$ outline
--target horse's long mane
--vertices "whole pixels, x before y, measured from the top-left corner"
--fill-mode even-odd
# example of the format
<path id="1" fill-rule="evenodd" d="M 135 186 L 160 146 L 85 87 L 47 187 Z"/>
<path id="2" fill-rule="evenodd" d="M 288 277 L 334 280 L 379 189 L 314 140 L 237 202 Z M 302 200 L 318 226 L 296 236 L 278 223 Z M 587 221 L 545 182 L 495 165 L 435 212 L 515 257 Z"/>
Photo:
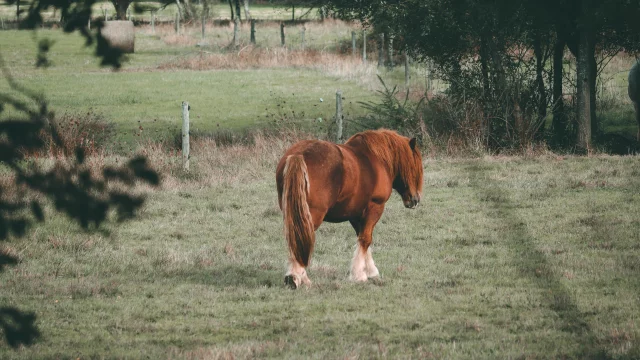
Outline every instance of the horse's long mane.
<path id="1" fill-rule="evenodd" d="M 383 163 L 392 177 L 399 176 L 404 180 L 415 179 L 420 175 L 420 169 L 416 167 L 413 153 L 407 138 L 398 134 L 394 131 L 386 129 L 370 130 L 359 133 L 349 138 L 345 144 L 352 145 L 359 140 Z"/>

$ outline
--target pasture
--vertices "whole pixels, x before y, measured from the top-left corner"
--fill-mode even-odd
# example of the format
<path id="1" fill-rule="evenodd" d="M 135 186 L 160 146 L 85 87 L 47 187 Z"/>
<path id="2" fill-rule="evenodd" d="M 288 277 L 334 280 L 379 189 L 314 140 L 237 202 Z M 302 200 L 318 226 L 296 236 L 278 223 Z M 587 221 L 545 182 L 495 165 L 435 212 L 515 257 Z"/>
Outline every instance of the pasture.
<path id="1" fill-rule="evenodd" d="M 212 27 L 211 42 L 212 49 L 200 50 L 194 46 L 198 39 L 187 36 L 177 38 L 168 28 L 159 28 L 156 36 L 147 28 L 137 32 L 136 51 L 118 72 L 99 68 L 98 61 L 84 45 L 83 39 L 77 34 L 67 35 L 51 30 L 40 30 L 34 35 L 26 31 L 5 31 L 0 42 L 4 63 L 12 76 L 25 87 L 44 96 L 56 112 L 82 113 L 92 110 L 117 126 L 119 144 L 127 145 L 114 150 L 123 151 L 136 146 L 141 126 L 145 139 L 162 140 L 180 131 L 181 101 L 189 101 L 192 108 L 193 131 L 210 132 L 222 129 L 237 131 L 271 126 L 274 120 L 289 120 L 307 129 L 326 133 L 329 120 L 335 112 L 335 91 L 339 89 L 343 90 L 345 114 L 350 117 L 365 114 L 356 101 L 374 100 L 375 95 L 364 82 L 355 81 L 360 75 L 372 84 L 375 80 L 375 66 L 361 66 L 356 60 L 318 51 L 309 54 L 281 48 L 244 49 L 247 58 L 223 51 L 229 40 L 222 36 L 230 31 L 228 27 Z M 48 58 L 53 65 L 48 68 L 34 68 L 38 39 L 50 38 L 55 43 Z M 317 27 L 318 47 L 324 46 L 325 30 Z M 340 28 L 345 35 L 348 26 L 337 24 L 327 32 Z M 0 82 L 0 90 L 8 90 L 8 82 L 3 78 Z M 0 114 L 0 118 L 12 115 L 11 111 Z M 222 52 L 218 58 L 212 51 Z"/>
<path id="2" fill-rule="evenodd" d="M 566 157 L 551 155 L 533 158 L 425 159 L 424 199 L 416 210 L 405 209 L 395 193 L 374 233 L 373 253 L 383 278 L 360 285 L 347 281 L 349 265 L 355 244 L 355 234 L 348 224 L 324 224 L 320 227 L 310 270 L 311 288 L 291 292 L 282 285 L 287 252 L 276 198 L 274 172 L 277 160 L 289 141 L 258 138 L 255 145 L 217 148 L 208 144 L 197 147 L 193 173 L 187 178 L 169 175 L 176 164 L 164 163 L 164 188 L 149 192 L 148 203 L 135 221 L 107 226 L 102 232 L 86 234 L 64 219 L 56 216 L 25 238 L 5 245 L 5 250 L 22 258 L 21 264 L 1 274 L 1 303 L 34 311 L 43 338 L 33 346 L 18 350 L 0 348 L 1 358 L 102 357 L 131 358 L 399 358 L 638 358 L 639 354 L 640 264 L 640 163 L 637 157 Z"/>
<path id="3" fill-rule="evenodd" d="M 133 153 L 145 155 L 164 178 L 161 188 L 141 188 L 148 200 L 134 221 L 119 223 L 115 219 L 97 231 L 85 232 L 47 205 L 47 219 L 22 238 L 0 243 L 0 251 L 20 258 L 19 264 L 0 272 L 0 305 L 34 313 L 41 337 L 34 345 L 13 349 L 0 342 L 1 359 L 76 358 L 159 358 L 220 359 L 269 358 L 489 358 L 587 358 L 640 359 L 640 158 L 636 156 L 567 156 L 542 150 L 517 156 L 494 156 L 482 153 L 469 157 L 453 157 L 437 148 L 424 147 L 424 193 L 419 207 L 408 211 L 395 192 L 374 232 L 372 251 L 382 278 L 358 285 L 347 280 L 356 237 L 349 223 L 321 225 L 308 274 L 313 286 L 290 292 L 283 284 L 287 254 L 275 186 L 275 167 L 284 150 L 299 138 L 327 137 L 335 107 L 335 90 L 342 89 L 347 121 L 368 115 L 356 102 L 377 100 L 377 73 L 390 85 L 403 84 L 403 69 L 376 69 L 373 58 L 366 66 L 348 55 L 352 25 L 337 21 L 306 24 L 307 52 L 300 51 L 300 28 L 289 28 L 289 46 L 280 49 L 277 24 L 262 24 L 256 48 L 248 46 L 248 28 L 244 25 L 240 49 L 229 49 L 232 27 L 207 26 L 207 47 L 195 47 L 201 39 L 197 23 L 177 36 L 169 25 L 137 27 L 135 52 L 119 72 L 101 68 L 80 37 L 51 30 L 0 32 L 0 52 L 7 70 L 18 82 L 45 96 L 56 114 L 94 112 L 116 127 L 113 142 L 87 160 L 90 167 L 118 163 Z M 601 106 L 604 124 L 613 133 L 632 134 L 636 131 L 623 73 L 632 59 L 622 57 L 612 60 L 607 84 L 601 85 L 609 106 Z M 193 138 L 191 172 L 184 173 L 172 139 L 180 130 L 180 102 L 189 100 L 193 133 L 244 132 L 249 141 L 222 146 L 206 136 Z M 46 37 L 56 41 L 49 55 L 53 67 L 34 69 L 37 40 Z M 424 94 L 424 71 L 417 65 L 412 70 L 412 90 Z M 276 18 L 290 15 L 283 10 L 254 7 L 251 13 Z M 8 83 L 2 77 L 0 90 L 7 91 Z M 5 109 L 0 120 L 14 110 Z M 228 8 L 214 8 L 220 15 Z"/>

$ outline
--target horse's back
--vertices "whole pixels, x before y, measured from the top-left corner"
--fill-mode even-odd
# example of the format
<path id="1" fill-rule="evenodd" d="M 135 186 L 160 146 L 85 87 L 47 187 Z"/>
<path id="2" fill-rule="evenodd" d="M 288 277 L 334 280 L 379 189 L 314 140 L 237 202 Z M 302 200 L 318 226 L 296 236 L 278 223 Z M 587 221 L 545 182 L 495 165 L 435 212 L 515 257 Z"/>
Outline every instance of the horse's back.
<path id="1" fill-rule="evenodd" d="M 305 140 L 297 143 L 290 147 L 279 161 L 276 171 L 276 179 L 279 200 L 282 195 L 283 171 L 288 157 L 298 155 L 303 157 L 307 168 L 309 183 L 309 200 L 310 206 L 323 207 L 327 207 L 334 203 L 338 196 L 343 180 L 343 156 L 337 145 L 325 141 L 315 140 Z"/>

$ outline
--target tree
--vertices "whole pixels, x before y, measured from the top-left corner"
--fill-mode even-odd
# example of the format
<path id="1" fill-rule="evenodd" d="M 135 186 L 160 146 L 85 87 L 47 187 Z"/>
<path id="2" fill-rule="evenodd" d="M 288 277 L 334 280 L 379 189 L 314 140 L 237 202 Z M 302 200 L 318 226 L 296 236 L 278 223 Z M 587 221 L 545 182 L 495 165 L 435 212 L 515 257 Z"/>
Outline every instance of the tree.
<path id="1" fill-rule="evenodd" d="M 116 10 L 116 15 L 117 19 L 121 20 L 125 20 L 127 16 L 127 11 L 130 5 L 133 1 L 134 0 L 110 0 L 115 8 Z"/>
<path id="2" fill-rule="evenodd" d="M 0 113 L 12 107 L 15 114 L 0 122 L 0 164 L 12 173 L 14 181 L 10 184 L 0 184 L 0 241 L 9 241 L 14 238 L 24 236 L 35 222 L 46 221 L 47 215 L 43 202 L 49 201 L 57 211 L 76 221 L 86 231 L 98 229 L 113 209 L 120 221 L 132 218 L 145 201 L 143 196 L 129 193 L 126 189 L 140 180 L 155 185 L 159 184 L 159 176 L 150 168 L 146 159 L 142 157 L 133 158 L 124 165 L 89 169 L 86 163 L 86 155 L 81 146 L 67 153 L 65 159 L 58 159 L 52 167 L 42 169 L 37 162 L 29 161 L 27 154 L 42 151 L 51 145 L 63 148 L 60 132 L 55 125 L 55 114 L 49 109 L 46 99 L 42 95 L 31 92 L 15 81 L 4 64 L 0 52 L 0 69 L 11 90 L 0 92 Z M 42 23 L 42 11 L 52 6 L 60 11 L 65 19 L 64 32 L 79 31 L 87 40 L 87 45 L 96 47 L 96 56 L 102 58 L 102 64 L 119 69 L 123 53 L 109 46 L 100 35 L 99 29 L 102 24 L 98 23 L 96 32 L 90 32 L 86 27 L 93 1 L 39 0 L 32 2 L 21 27 L 35 28 Z M 35 323 L 35 314 L 14 307 L 0 306 L 0 327 L 8 344 L 12 347 L 32 344 L 40 335 Z M 50 41 L 42 40 L 39 45 L 37 61 L 38 66 L 48 66 L 47 53 L 52 45 Z M 0 271 L 18 263 L 19 259 L 10 254 L 0 251 Z"/>
<path id="3" fill-rule="evenodd" d="M 232 0 L 228 0 L 228 3 L 230 8 L 230 12 L 231 20 L 233 21 L 235 18 L 234 10 Z"/>
<path id="4" fill-rule="evenodd" d="M 242 21 L 241 15 L 241 11 L 240 0 L 234 0 L 235 2 L 235 12 L 237 17 L 239 21 Z"/>
<path id="5" fill-rule="evenodd" d="M 243 2 L 245 15 L 245 19 L 247 20 L 251 20 L 251 16 L 249 4 L 249 0 L 244 0 Z"/>
<path id="6" fill-rule="evenodd" d="M 598 126 L 596 118 L 596 84 L 598 72 L 606 61 L 596 61 L 613 55 L 622 49 L 638 51 L 640 2 L 624 0 L 509 0 L 486 1 L 462 0 L 394 0 L 383 2 L 355 0 L 333 0 L 328 3 L 341 17 L 360 20 L 374 28 L 383 24 L 407 45 L 414 57 L 424 60 L 432 60 L 440 74 L 450 83 L 449 96 L 459 96 L 480 101 L 487 134 L 496 147 L 519 142 L 524 134 L 529 139 L 532 131 L 539 132 L 543 127 L 546 110 L 550 104 L 553 112 L 553 128 L 555 143 L 562 143 L 569 139 L 568 132 L 574 124 L 568 124 L 566 110 L 562 99 L 563 59 L 564 51 L 567 46 L 575 56 L 581 51 L 583 62 L 578 62 L 580 76 L 586 76 L 577 97 L 583 106 L 585 98 L 589 105 L 580 110 L 581 127 L 589 122 L 590 132 L 596 135 Z M 552 57 L 553 63 L 551 81 L 546 81 L 547 63 Z M 533 51 L 533 59 L 519 50 Z M 582 135 L 590 139 L 591 135 L 583 130 Z"/>

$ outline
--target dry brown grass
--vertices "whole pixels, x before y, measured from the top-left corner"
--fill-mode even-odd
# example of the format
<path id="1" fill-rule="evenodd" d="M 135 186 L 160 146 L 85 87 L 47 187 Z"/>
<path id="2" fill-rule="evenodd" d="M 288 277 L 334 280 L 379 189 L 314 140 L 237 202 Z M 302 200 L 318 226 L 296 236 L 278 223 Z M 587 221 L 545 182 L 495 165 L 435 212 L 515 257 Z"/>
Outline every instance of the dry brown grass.
<path id="1" fill-rule="evenodd" d="M 44 146 L 36 149 L 24 149 L 23 153 L 29 157 L 38 158 L 59 158 L 73 155 L 77 149 L 82 149 L 85 155 L 95 156 L 97 155 L 104 156 L 107 147 L 113 140 L 115 133 L 115 126 L 105 120 L 104 116 L 90 110 L 82 113 L 65 113 L 49 120 L 50 124 L 54 128 L 45 128 L 40 132 L 39 136 L 42 141 Z"/>
<path id="2" fill-rule="evenodd" d="M 277 135 L 268 135 L 261 132 L 256 132 L 249 135 L 246 142 L 223 146 L 217 144 L 214 138 L 196 138 L 191 141 L 191 152 L 190 170 L 186 173 L 182 168 L 182 161 L 181 152 L 174 149 L 166 143 L 148 142 L 140 146 L 138 153 L 147 157 L 152 165 L 163 176 L 163 188 L 177 190 L 193 186 L 209 186 L 217 184 L 229 184 L 265 178 L 266 174 L 275 173 L 275 166 L 286 149 L 297 141 L 304 139 L 318 138 L 309 134 L 295 131 L 285 131 Z"/>
<path id="3" fill-rule="evenodd" d="M 256 24 L 257 47 L 249 42 L 250 24 L 246 22 L 240 26 L 239 47 L 233 47 L 233 25 L 217 25 L 207 24 L 205 28 L 206 38 L 202 40 L 200 23 L 183 27 L 178 35 L 171 24 L 157 25 L 154 34 L 149 26 L 143 26 L 136 30 L 142 33 L 158 37 L 167 45 L 179 47 L 194 47 L 201 42 L 205 44 L 197 53 L 189 56 L 177 58 L 157 66 L 156 70 L 162 71 L 179 69 L 196 70 L 240 70 L 270 68 L 305 68 L 316 69 L 333 76 L 348 80 L 353 80 L 372 89 L 379 89 L 379 84 L 375 76 L 378 70 L 375 61 L 370 61 L 365 66 L 360 56 L 351 57 L 350 38 L 352 30 L 360 31 L 360 26 L 336 20 L 327 20 L 323 22 L 312 22 L 286 26 L 286 47 L 280 45 L 279 22 L 265 22 Z M 305 50 L 302 49 L 301 30 L 305 27 Z M 370 52 L 376 50 L 371 47 Z"/>
<path id="4" fill-rule="evenodd" d="M 181 34 L 177 34 L 173 33 L 175 34 L 168 34 L 162 38 L 164 42 L 168 45 L 177 46 L 193 46 L 197 44 L 197 40 L 187 35 Z"/>
<path id="5" fill-rule="evenodd" d="M 186 173 L 182 167 L 182 153 L 167 143 L 145 142 L 139 148 L 138 153 L 148 158 L 153 168 L 161 174 L 163 180 L 162 185 L 163 190 L 180 191 L 190 188 L 208 187 L 222 184 L 231 185 L 248 181 L 257 181 L 274 176 L 277 163 L 288 147 L 298 141 L 306 139 L 317 139 L 316 135 L 293 130 L 277 133 L 253 132 L 243 140 L 229 145 L 221 145 L 214 137 L 194 138 L 191 142 L 191 153 L 190 170 Z M 530 158 L 555 159 L 559 156 L 543 144 L 520 149 L 514 149 L 496 154 L 488 153 L 482 144 L 468 143 L 468 139 L 464 139 L 450 135 L 433 140 L 428 139 L 421 145 L 424 161 L 476 159 L 481 158 L 488 161 L 517 158 Z M 144 190 L 153 191 L 151 187 L 143 187 Z"/>
<path id="6" fill-rule="evenodd" d="M 355 80 L 360 82 L 364 79 L 373 79 L 377 68 L 373 65 L 364 65 L 360 59 L 338 54 L 315 50 L 292 50 L 280 47 L 276 48 L 265 48 L 250 46 L 246 46 L 238 50 L 224 53 L 205 52 L 189 57 L 176 59 L 158 66 L 159 70 L 185 69 L 192 70 L 241 70 L 267 68 L 307 68 L 316 69 L 330 75 L 349 80 Z"/>

